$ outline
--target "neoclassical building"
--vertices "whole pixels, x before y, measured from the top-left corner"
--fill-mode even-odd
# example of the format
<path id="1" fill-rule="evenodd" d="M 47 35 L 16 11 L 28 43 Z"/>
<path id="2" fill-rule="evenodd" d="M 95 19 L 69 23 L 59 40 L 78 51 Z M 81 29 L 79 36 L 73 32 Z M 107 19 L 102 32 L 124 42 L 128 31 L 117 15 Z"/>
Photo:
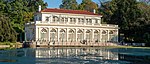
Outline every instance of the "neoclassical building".
<path id="1" fill-rule="evenodd" d="M 26 23 L 25 26 L 25 40 L 28 41 L 37 41 L 36 44 L 40 45 L 45 44 L 45 45 L 49 43 L 57 43 L 70 42 L 83 43 L 84 41 L 88 43 L 89 42 L 93 43 L 110 42 L 118 42 L 118 25 L 104 24 L 101 23 L 101 21 L 102 15 L 95 14 L 94 12 L 90 12 L 81 10 L 73 10 L 57 9 L 53 9 L 49 8 L 42 10 L 41 11 L 39 7 L 39 12 L 35 13 L 34 16 L 34 22 Z"/>

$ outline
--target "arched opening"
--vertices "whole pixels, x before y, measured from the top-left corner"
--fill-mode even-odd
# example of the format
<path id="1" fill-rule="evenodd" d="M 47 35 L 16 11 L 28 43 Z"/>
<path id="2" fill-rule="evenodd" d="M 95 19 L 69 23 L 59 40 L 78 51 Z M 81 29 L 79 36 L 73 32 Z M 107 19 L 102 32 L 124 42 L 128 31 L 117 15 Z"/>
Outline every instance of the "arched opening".
<path id="1" fill-rule="evenodd" d="M 110 32 L 109 30 L 109 41 L 113 42 L 117 41 L 116 38 L 117 40 L 116 36 L 115 31 L 111 30 Z"/>
<path id="2" fill-rule="evenodd" d="M 50 32 L 50 41 L 52 42 L 56 41 L 57 37 L 56 31 L 57 32 L 55 29 L 52 29 Z"/>
<path id="3" fill-rule="evenodd" d="M 102 40 L 100 41 L 105 42 L 107 42 L 108 37 L 107 36 L 107 32 L 108 31 L 104 30 L 102 32 Z"/>
<path id="4" fill-rule="evenodd" d="M 66 41 L 66 34 L 64 29 L 61 29 L 60 32 L 59 37 L 60 35 L 59 40 L 62 42 Z"/>
<path id="5" fill-rule="evenodd" d="M 47 30 L 43 28 L 40 33 L 41 37 L 41 40 L 44 41 L 48 40 L 48 31 Z"/>
<path id="6" fill-rule="evenodd" d="M 94 32 L 94 41 L 97 42 L 98 42 L 100 37 L 99 38 L 99 33 L 96 29 Z"/>
<path id="7" fill-rule="evenodd" d="M 71 29 L 70 28 L 69 32 L 68 36 L 69 34 L 68 39 L 70 42 L 75 41 L 75 37 L 73 36 L 75 36 L 75 32 Z"/>
<path id="8" fill-rule="evenodd" d="M 92 41 L 92 37 L 91 39 L 92 34 L 90 30 L 87 30 L 86 33 L 86 39 L 88 42 Z"/>
<path id="9" fill-rule="evenodd" d="M 82 30 L 78 30 L 77 33 L 77 41 L 83 41 L 83 31 Z"/>

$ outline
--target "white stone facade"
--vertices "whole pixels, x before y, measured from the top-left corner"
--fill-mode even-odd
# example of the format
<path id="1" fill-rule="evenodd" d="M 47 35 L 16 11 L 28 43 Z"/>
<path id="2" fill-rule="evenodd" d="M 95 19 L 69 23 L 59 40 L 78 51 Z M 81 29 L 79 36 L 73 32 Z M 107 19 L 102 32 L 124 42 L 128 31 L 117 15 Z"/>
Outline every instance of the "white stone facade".
<path id="1" fill-rule="evenodd" d="M 37 12 L 39 13 L 35 13 L 34 20 L 34 22 L 26 23 L 25 26 L 25 40 L 28 41 L 40 41 L 40 43 L 36 43 L 39 44 L 39 45 L 44 43 L 41 42 L 58 42 L 58 43 L 63 42 L 84 42 L 82 41 L 91 42 L 99 42 L 97 43 L 104 42 L 110 42 L 108 41 L 114 42 L 118 42 L 118 25 L 102 24 L 101 23 L 101 15 L 97 15 L 81 14 L 66 13 L 54 12 Z"/>

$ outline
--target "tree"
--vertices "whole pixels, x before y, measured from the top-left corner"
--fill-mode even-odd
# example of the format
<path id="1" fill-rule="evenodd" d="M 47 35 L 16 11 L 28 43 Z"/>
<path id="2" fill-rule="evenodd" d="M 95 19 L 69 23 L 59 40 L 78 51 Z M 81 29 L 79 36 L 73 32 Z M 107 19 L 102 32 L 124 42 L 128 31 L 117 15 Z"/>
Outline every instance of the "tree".
<path id="1" fill-rule="evenodd" d="M 1 32 L 0 30 L 0 41 L 3 42 L 7 42 L 8 41 L 12 42 L 16 42 L 16 38 L 17 40 L 16 36 L 17 38 L 16 33 L 15 31 L 10 23 L 10 22 L 9 18 L 5 15 L 6 14 L 0 13 L 0 26 L 1 24 L 0 28 Z"/>
<path id="2" fill-rule="evenodd" d="M 86 10 L 92 12 L 93 12 L 94 8 L 96 11 L 98 9 L 98 5 L 90 0 L 82 0 L 82 2 L 83 3 L 79 4 L 79 10 Z"/>
<path id="3" fill-rule="evenodd" d="M 113 0 L 112 1 L 108 1 L 104 2 L 103 1 L 99 1 L 101 5 L 100 5 L 98 9 L 98 13 L 103 15 L 103 23 L 116 24 L 118 24 L 116 22 L 112 22 L 111 19 L 112 15 L 113 15 L 115 10 L 117 9 L 116 2 Z"/>
<path id="4" fill-rule="evenodd" d="M 62 0 L 62 4 L 60 6 L 61 9 L 67 9 L 76 10 L 78 8 L 78 4 L 77 4 L 76 0 Z"/>
<path id="5" fill-rule="evenodd" d="M 1 15 L 3 15 L 3 17 L 8 17 L 9 20 L 7 21 L 6 19 L 6 23 L 8 23 L 8 21 L 11 25 L 12 29 L 14 29 L 18 37 L 16 38 L 17 37 L 13 37 L 17 39 L 17 41 L 21 41 L 19 40 L 25 36 L 21 36 L 24 32 L 24 25 L 26 22 L 30 22 L 33 21 L 33 16 L 34 16 L 33 14 L 38 11 L 38 6 L 41 5 L 43 10 L 45 7 L 46 9 L 47 3 L 43 3 L 45 2 L 42 0 L 0 0 L 0 12 L 5 13 Z M 5 37 L 7 37 L 7 35 L 3 35 L 3 39 Z M 3 26 L 7 26 L 9 25 L 5 25 Z"/>

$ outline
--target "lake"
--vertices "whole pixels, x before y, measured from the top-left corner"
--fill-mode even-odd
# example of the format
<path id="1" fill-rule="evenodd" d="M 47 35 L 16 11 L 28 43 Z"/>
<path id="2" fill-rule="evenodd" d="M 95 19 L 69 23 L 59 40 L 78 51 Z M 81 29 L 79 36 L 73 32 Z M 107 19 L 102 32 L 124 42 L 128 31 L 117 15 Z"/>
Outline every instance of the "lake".
<path id="1" fill-rule="evenodd" d="M 0 50 L 0 64 L 150 64 L 150 48 L 124 48 L 106 47 L 50 47 L 48 48 L 24 48 L 8 50 Z"/>

